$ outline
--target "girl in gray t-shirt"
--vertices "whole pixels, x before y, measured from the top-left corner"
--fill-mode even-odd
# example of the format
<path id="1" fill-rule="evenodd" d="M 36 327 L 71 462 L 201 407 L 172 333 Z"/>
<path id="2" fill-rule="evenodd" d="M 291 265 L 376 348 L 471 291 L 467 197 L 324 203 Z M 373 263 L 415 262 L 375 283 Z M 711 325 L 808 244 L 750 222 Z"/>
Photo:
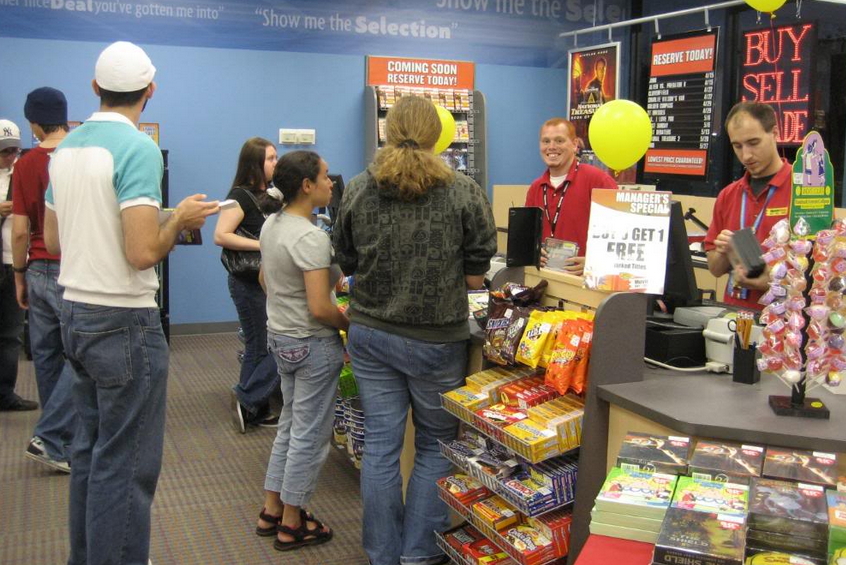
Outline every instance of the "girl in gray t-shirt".
<path id="1" fill-rule="evenodd" d="M 337 309 L 333 288 L 341 272 L 333 264 L 332 246 L 327 234 L 311 223 L 313 208 L 328 206 L 332 195 L 332 181 L 327 177 L 328 165 L 315 152 L 295 151 L 281 156 L 275 168 L 273 178 L 275 187 L 268 190 L 261 209 L 269 215 L 261 231 L 262 270 L 260 280 L 267 293 L 268 346 L 277 363 L 285 401 L 266 474 L 264 506 L 259 515 L 256 532 L 261 536 L 274 536 L 274 548 L 283 551 L 326 542 L 332 538 L 332 531 L 303 509 L 314 492 L 318 474 L 328 454 L 336 389 L 343 362 L 343 347 L 338 330 L 348 329 L 349 319 Z"/>

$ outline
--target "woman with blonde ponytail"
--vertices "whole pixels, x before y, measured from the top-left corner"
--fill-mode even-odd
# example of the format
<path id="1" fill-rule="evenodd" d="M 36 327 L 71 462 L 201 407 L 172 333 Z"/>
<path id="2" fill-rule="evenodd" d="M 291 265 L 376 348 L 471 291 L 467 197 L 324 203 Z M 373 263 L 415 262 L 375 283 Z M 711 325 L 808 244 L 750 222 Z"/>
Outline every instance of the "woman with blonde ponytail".
<path id="1" fill-rule="evenodd" d="M 363 544 L 372 565 L 433 565 L 449 561 L 436 545 L 433 531 L 449 528 L 448 508 L 439 501 L 435 481 L 450 473 L 451 464 L 440 455 L 438 441 L 454 439 L 458 428 L 457 420 L 440 408 L 439 394 L 464 384 L 469 334 L 467 289 L 481 287 L 496 247 L 496 233 L 491 208 L 484 190 L 469 177 L 453 172 L 432 150 L 442 130 L 435 106 L 426 99 L 412 96 L 402 97 L 388 113 L 386 120 L 387 146 L 380 150 L 368 169 L 351 180 L 345 192 L 333 231 L 337 261 L 346 274 L 353 275 L 348 346 L 365 413 L 365 443 L 360 486 L 364 505 Z M 415 464 L 403 499 L 399 461 L 409 406 L 415 427 Z"/>

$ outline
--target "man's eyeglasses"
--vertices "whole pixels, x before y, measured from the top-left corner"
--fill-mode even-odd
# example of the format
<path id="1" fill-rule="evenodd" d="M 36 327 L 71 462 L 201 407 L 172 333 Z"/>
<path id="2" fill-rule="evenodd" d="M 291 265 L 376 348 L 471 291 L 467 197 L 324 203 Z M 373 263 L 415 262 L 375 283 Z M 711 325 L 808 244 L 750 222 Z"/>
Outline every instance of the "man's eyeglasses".
<path id="1" fill-rule="evenodd" d="M 15 147 L 11 147 L 1 150 L 0 151 L 0 156 L 7 157 L 11 156 L 16 155 L 20 152 L 20 148 Z"/>

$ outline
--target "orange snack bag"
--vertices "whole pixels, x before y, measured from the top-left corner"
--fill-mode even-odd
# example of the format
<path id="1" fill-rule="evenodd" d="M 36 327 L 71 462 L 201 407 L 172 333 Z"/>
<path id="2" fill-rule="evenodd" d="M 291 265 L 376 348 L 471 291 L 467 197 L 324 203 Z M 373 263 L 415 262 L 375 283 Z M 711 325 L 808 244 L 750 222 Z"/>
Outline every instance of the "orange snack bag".
<path id="1" fill-rule="evenodd" d="M 582 331 L 580 343 L 576 355 L 575 368 L 573 372 L 570 388 L 577 394 L 582 394 L 585 389 L 593 332 L 593 321 L 582 319 L 579 324 Z"/>
<path id="2" fill-rule="evenodd" d="M 571 382 L 575 366 L 575 359 L 581 340 L 581 329 L 577 320 L 567 320 L 556 338 L 556 345 L 550 357 L 545 376 L 545 383 L 553 387 L 561 394 L 566 394 Z"/>

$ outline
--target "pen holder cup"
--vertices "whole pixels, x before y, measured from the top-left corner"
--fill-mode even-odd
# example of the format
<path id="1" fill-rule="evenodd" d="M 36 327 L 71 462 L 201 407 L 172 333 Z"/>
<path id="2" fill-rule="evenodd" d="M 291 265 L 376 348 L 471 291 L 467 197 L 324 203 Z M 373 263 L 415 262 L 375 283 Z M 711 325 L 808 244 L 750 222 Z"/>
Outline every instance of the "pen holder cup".
<path id="1" fill-rule="evenodd" d="M 733 382 L 748 384 L 754 384 L 760 381 L 760 371 L 756 363 L 757 349 L 755 345 L 751 345 L 747 348 L 742 348 L 740 344 L 739 339 L 735 337 L 733 357 Z"/>

